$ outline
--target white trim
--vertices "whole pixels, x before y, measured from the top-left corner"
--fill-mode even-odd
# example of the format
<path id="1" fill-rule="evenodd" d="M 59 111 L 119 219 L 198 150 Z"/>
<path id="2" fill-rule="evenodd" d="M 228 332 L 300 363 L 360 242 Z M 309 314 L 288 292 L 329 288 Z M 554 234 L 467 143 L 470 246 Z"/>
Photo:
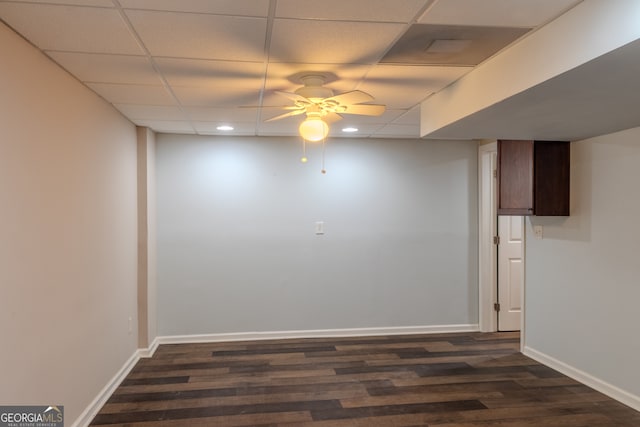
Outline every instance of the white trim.
<path id="1" fill-rule="evenodd" d="M 116 374 L 98 394 L 96 398 L 88 405 L 82 413 L 71 426 L 74 427 L 84 427 L 88 426 L 117 388 L 131 371 L 138 361 L 142 358 L 152 357 L 158 347 L 160 341 L 157 336 L 148 348 L 139 349 L 128 359 L 120 370 Z"/>
<path id="2" fill-rule="evenodd" d="M 538 351 L 530 347 L 525 347 L 523 353 L 527 356 L 564 374 L 614 399 L 640 412 L 640 397 L 628 392 L 567 364 L 544 353 Z"/>
<path id="3" fill-rule="evenodd" d="M 125 363 L 121 369 L 116 374 L 98 394 L 94 400 L 88 405 L 82 413 L 71 426 L 74 427 L 83 427 L 88 426 L 119 385 L 126 377 L 136 364 L 140 358 L 139 351 L 136 351 Z"/>
<path id="4" fill-rule="evenodd" d="M 140 358 L 149 358 L 153 356 L 159 345 L 159 337 L 156 337 L 148 348 L 142 349 L 138 349 L 138 354 Z"/>
<path id="5" fill-rule="evenodd" d="M 192 335 L 187 335 L 165 336 L 158 337 L 159 344 L 197 343 L 258 340 L 304 338 L 337 337 L 351 337 L 385 335 L 453 333 L 460 332 L 479 332 L 479 328 L 477 324 L 462 324 L 456 325 L 418 326 L 396 327 L 366 328 L 340 329 L 312 330 L 284 331 L 249 332 L 227 333 Z"/>
<path id="6" fill-rule="evenodd" d="M 493 307 L 494 303 L 497 302 L 497 252 L 492 237 L 497 235 L 496 188 L 496 181 L 492 174 L 496 165 L 492 165 L 492 155 L 497 152 L 497 141 L 478 146 L 478 261 L 478 305 L 479 327 L 482 332 L 497 332 L 497 317 Z"/>

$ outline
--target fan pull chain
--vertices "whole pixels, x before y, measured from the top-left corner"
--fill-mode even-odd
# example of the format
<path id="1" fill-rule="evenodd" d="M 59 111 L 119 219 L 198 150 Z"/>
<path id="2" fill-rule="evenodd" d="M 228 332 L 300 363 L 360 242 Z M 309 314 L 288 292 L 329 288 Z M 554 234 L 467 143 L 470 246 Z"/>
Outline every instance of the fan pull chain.
<path id="1" fill-rule="evenodd" d="M 321 167 L 321 173 L 326 175 L 325 162 L 326 142 L 326 138 L 323 138 L 322 141 Z M 306 156 L 306 139 L 302 138 L 303 144 L 303 154 L 301 158 L 300 159 L 301 163 L 306 163 L 308 162 L 308 158 Z"/>
<path id="2" fill-rule="evenodd" d="M 325 163 L 325 151 L 326 143 L 325 145 L 326 140 L 324 137 L 322 140 L 322 153 L 321 168 L 322 166 L 321 172 L 322 174 L 326 174 Z"/>
<path id="3" fill-rule="evenodd" d="M 306 139 L 303 138 L 303 154 L 300 160 L 302 163 L 306 163 L 308 160 L 308 158 L 306 156 Z"/>

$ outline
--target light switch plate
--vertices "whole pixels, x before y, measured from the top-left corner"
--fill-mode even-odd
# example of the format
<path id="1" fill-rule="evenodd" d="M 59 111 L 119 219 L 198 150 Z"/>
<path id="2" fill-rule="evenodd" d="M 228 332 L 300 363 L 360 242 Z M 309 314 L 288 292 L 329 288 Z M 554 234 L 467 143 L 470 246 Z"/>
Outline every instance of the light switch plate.
<path id="1" fill-rule="evenodd" d="M 324 222 L 322 221 L 317 221 L 315 224 L 315 234 L 318 235 L 323 235 L 324 233 Z"/>

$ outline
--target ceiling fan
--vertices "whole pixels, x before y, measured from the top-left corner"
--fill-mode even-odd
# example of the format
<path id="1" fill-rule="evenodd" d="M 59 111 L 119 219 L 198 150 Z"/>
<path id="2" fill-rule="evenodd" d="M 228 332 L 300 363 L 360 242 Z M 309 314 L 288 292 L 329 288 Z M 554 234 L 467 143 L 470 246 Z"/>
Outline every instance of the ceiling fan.
<path id="1" fill-rule="evenodd" d="M 302 114 L 306 114 L 306 118 L 301 124 L 299 130 L 302 137 L 309 141 L 319 141 L 325 138 L 329 130 L 328 124 L 341 119 L 343 114 L 378 116 L 385 112 L 385 105 L 367 103 L 374 100 L 373 96 L 362 91 L 356 90 L 335 95 L 331 89 L 323 86 L 326 81 L 326 77 L 319 73 L 309 73 L 298 78 L 305 85 L 292 92 L 275 91 L 276 93 L 293 101 L 293 105 L 281 107 L 287 112 L 266 120 L 268 122 Z"/>

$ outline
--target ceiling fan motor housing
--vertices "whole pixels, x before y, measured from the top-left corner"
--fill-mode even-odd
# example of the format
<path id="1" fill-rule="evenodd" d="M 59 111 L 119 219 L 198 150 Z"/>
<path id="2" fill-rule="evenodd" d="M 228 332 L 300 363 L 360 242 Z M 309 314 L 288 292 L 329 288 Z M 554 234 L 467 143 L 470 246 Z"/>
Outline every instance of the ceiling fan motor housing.
<path id="1" fill-rule="evenodd" d="M 323 86 L 325 82 L 325 77 L 321 75 L 308 75 L 300 78 L 304 85 L 296 90 L 295 93 L 309 99 L 314 102 L 318 101 L 324 98 L 328 98 L 333 96 L 333 91 L 330 89 Z"/>

